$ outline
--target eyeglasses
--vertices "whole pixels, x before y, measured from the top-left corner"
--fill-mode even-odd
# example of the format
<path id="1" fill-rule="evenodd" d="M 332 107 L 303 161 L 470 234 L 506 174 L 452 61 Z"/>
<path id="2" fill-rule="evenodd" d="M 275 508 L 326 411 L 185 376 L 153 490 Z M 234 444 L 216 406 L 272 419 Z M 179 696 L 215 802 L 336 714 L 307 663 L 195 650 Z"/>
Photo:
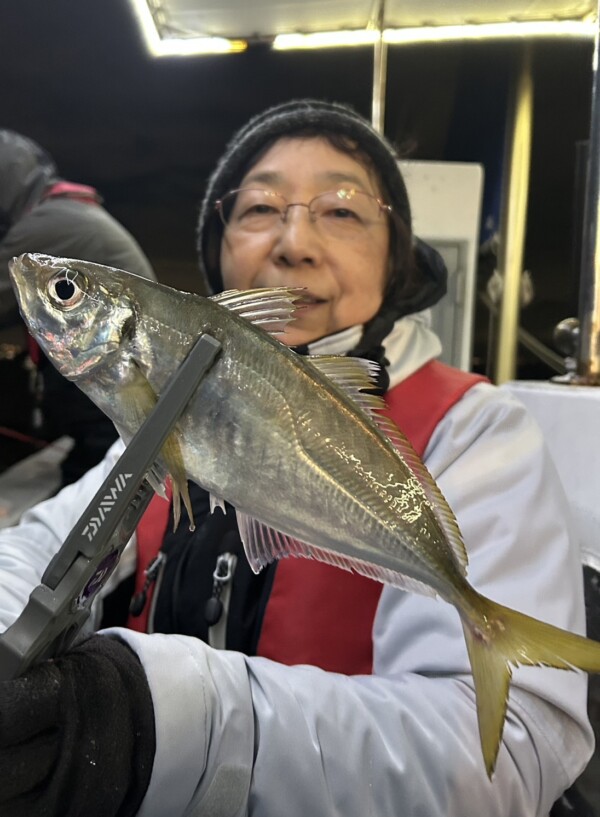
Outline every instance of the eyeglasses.
<path id="1" fill-rule="evenodd" d="M 329 236 L 343 238 L 359 237 L 364 235 L 370 227 L 380 221 L 383 213 L 391 213 L 392 207 L 382 202 L 377 198 L 363 191 L 354 189 L 342 189 L 325 192 L 316 196 L 309 203 L 288 202 L 286 198 L 278 193 L 264 189 L 243 188 L 231 191 L 217 201 L 215 206 L 226 228 L 244 233 L 259 233 L 273 231 L 280 228 L 282 223 L 286 223 L 290 207 L 306 207 L 311 221 L 319 226 L 323 233 Z"/>

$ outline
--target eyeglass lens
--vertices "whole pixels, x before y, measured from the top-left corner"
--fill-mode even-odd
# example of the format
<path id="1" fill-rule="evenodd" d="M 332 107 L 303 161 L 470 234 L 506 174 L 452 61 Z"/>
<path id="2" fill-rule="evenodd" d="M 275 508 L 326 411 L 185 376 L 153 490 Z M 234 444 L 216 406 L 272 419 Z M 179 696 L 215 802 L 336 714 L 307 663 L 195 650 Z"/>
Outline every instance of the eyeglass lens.
<path id="1" fill-rule="evenodd" d="M 230 228 L 247 232 L 261 232 L 274 229 L 287 219 L 291 207 L 304 207 L 308 210 L 311 220 L 327 233 L 340 235 L 364 232 L 371 225 L 380 219 L 383 207 L 376 198 L 365 192 L 352 189 L 342 189 L 335 191 L 328 191 L 315 197 L 307 204 L 288 201 L 278 193 L 266 190 L 247 188 L 230 192 L 220 201 L 219 210 L 224 223 Z"/>

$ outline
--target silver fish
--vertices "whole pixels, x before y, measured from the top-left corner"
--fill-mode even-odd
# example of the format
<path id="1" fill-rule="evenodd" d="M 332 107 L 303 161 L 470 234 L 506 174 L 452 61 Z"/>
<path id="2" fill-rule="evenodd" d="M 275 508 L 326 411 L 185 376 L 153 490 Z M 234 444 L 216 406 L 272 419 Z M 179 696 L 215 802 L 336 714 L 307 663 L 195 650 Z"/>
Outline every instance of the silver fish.
<path id="1" fill-rule="evenodd" d="M 203 379 L 162 455 L 164 464 L 186 501 L 186 476 L 209 491 L 217 504 L 227 501 L 235 507 L 248 560 L 256 572 L 273 559 L 288 554 L 319 559 L 406 589 L 438 596 L 456 607 L 462 622 L 475 683 L 479 729 L 486 771 L 493 774 L 504 724 L 512 665 L 540 665 L 600 672 L 600 644 L 512 611 L 478 594 L 466 579 L 467 553 L 454 515 L 419 457 L 393 423 L 379 414 L 384 402 L 365 391 L 372 387 L 373 364 L 344 357 L 300 357 L 274 337 L 292 317 L 302 291 L 285 288 L 227 292 L 210 298 L 184 293 L 121 271 L 85 262 L 27 253 L 12 261 L 9 267 L 23 317 L 34 337 L 60 372 L 73 381 L 111 418 L 126 441 L 131 438 L 152 408 L 165 383 L 201 332 L 214 336 L 223 346 L 218 360 Z"/>

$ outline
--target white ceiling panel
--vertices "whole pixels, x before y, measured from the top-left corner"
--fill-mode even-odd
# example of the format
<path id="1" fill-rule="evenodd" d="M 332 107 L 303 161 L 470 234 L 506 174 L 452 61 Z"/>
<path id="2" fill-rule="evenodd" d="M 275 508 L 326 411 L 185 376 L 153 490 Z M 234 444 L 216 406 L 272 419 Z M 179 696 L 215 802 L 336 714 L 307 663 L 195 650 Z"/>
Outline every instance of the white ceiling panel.
<path id="1" fill-rule="evenodd" d="M 146 0 L 163 37 L 174 36 L 202 36 L 252 39 L 269 39 L 278 34 L 301 32 L 306 33 L 325 31 L 363 29 L 374 23 L 378 2 L 372 0 Z M 516 0 L 404 0 L 386 0 L 384 28 L 418 27 L 428 25 L 459 25 L 467 23 L 488 23 L 509 21 L 580 20 L 596 14 L 596 0 L 530 0 L 524 3 Z"/>
<path id="2" fill-rule="evenodd" d="M 416 0 L 410 3 L 403 0 L 386 0 L 386 27 L 414 27 L 424 25 L 459 25 L 467 23 L 475 24 L 511 21 L 568 20 L 579 20 L 596 13 L 596 4 L 594 0 L 531 0 L 527 2 L 504 0 L 461 0 L 457 2 L 445 0 Z"/>
<path id="3" fill-rule="evenodd" d="M 364 29 L 368 23 L 371 4 L 370 0 L 304 0 L 300 2 L 289 0 L 195 0 L 167 0 L 163 4 L 167 11 L 169 21 L 187 32 L 199 33 L 206 36 L 252 39 L 270 38 L 280 33 L 324 31 L 342 29 Z"/>

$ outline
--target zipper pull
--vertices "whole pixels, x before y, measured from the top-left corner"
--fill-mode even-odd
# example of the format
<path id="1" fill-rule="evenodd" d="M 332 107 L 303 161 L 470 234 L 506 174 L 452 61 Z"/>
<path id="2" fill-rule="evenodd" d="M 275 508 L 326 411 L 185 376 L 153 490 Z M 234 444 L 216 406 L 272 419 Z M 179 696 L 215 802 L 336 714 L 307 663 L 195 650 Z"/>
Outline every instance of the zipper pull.
<path id="1" fill-rule="evenodd" d="M 144 572 L 145 578 L 144 584 L 142 590 L 133 596 L 130 603 L 129 610 L 130 614 L 134 617 L 139 617 L 143 611 L 147 601 L 148 592 L 152 584 L 156 581 L 162 565 L 167 560 L 165 555 L 161 550 L 150 563 Z"/>
<path id="2" fill-rule="evenodd" d="M 221 599 L 221 595 L 225 586 L 232 578 L 237 559 L 233 554 L 225 553 L 218 557 L 215 570 L 213 573 L 213 581 L 212 594 L 205 604 L 204 614 L 205 620 L 209 627 L 212 627 L 218 623 L 223 613 L 223 602 Z"/>

